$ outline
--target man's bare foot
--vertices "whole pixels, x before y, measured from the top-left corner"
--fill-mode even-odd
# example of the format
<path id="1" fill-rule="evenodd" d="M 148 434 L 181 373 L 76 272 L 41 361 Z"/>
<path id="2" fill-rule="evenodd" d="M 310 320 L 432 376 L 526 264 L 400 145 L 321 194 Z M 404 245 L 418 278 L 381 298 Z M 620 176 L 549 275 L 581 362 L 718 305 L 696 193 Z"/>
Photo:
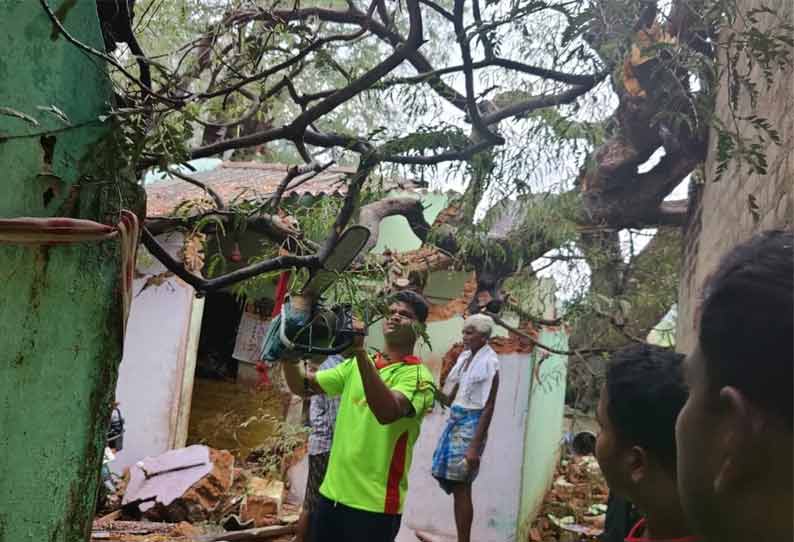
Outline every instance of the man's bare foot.
<path id="1" fill-rule="evenodd" d="M 422 542 L 437 542 L 437 539 L 431 535 L 425 532 L 419 530 L 415 530 L 414 533 L 418 540 Z"/>

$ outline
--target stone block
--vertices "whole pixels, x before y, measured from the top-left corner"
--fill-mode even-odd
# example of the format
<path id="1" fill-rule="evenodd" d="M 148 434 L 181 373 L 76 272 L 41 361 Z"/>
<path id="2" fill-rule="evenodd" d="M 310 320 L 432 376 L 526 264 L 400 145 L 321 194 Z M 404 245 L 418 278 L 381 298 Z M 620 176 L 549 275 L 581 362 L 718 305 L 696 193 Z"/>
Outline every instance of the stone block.
<path id="1" fill-rule="evenodd" d="M 278 523 L 278 516 L 281 512 L 285 487 L 283 482 L 254 477 L 249 482 L 246 488 L 246 494 L 241 506 L 241 519 L 245 521 L 254 520 L 256 528 L 271 525 Z"/>

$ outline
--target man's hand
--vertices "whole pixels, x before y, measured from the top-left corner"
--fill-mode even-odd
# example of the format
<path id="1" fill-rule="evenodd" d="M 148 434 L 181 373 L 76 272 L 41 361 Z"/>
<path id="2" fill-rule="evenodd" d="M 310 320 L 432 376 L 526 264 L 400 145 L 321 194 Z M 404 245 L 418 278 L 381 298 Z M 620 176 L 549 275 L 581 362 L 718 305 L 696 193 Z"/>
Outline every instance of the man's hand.
<path id="1" fill-rule="evenodd" d="M 466 452 L 464 456 L 468 466 L 469 474 L 475 471 L 479 468 L 480 460 L 480 454 L 475 448 L 469 447 Z"/>
<path id="2" fill-rule="evenodd" d="M 363 322 L 354 316 L 352 324 L 354 335 L 352 344 L 345 353 L 345 355 L 350 355 L 354 354 L 358 351 L 364 351 L 365 349 L 366 328 Z"/>

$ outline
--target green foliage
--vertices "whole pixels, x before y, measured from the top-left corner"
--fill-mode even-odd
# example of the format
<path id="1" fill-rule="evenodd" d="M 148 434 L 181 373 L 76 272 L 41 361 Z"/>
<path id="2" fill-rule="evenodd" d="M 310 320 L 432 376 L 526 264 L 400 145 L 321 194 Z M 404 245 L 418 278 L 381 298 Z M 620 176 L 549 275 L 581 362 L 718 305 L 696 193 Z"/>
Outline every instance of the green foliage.
<path id="1" fill-rule="evenodd" d="M 763 5 L 743 13 L 737 7 L 734 1 L 724 0 L 728 21 L 733 29 L 724 33 L 728 36 L 719 43 L 724 62 L 715 66 L 715 79 L 727 85 L 730 118 L 725 120 L 714 117 L 712 125 L 715 131 L 717 155 L 716 180 L 720 179 L 728 169 L 731 162 L 735 160 L 739 166 L 746 165 L 748 174 L 765 174 L 767 170 L 766 150 L 770 143 L 780 145 L 780 136 L 772 123 L 780 119 L 765 119 L 756 114 L 758 97 L 761 93 L 769 90 L 775 79 L 776 74 L 794 65 L 794 26 L 773 9 Z M 765 86 L 760 88 L 758 75 Z"/>
<path id="2" fill-rule="evenodd" d="M 386 155 L 408 154 L 412 151 L 424 153 L 436 150 L 460 150 L 466 147 L 470 142 L 467 136 L 459 126 L 420 126 L 410 134 L 404 137 L 392 139 L 382 147 L 381 154 Z"/>
<path id="3" fill-rule="evenodd" d="M 456 236 L 461 256 L 494 267 L 523 268 L 549 249 L 568 247 L 576 237 L 581 205 L 572 183 L 597 146 L 616 133 L 615 94 L 605 83 L 568 105 L 554 105 L 502 121 L 495 129 L 509 143 L 447 166 L 394 168 L 441 184 L 443 175 L 469 188 L 464 203 L 466 220 Z M 708 0 L 702 4 L 690 30 L 704 36 L 693 48 L 674 41 L 655 44 L 642 53 L 653 58 L 653 88 L 646 89 L 656 110 L 649 125 L 697 141 L 711 131 L 717 152 L 717 179 L 736 161 L 750 172 L 767 172 L 767 146 L 781 142 L 774 119 L 765 119 L 756 111 L 758 98 L 792 62 L 792 25 L 768 6 L 743 11 L 736 0 Z M 351 31 L 351 25 L 321 22 L 312 17 L 291 21 L 255 21 L 240 25 L 221 24 L 227 8 L 287 8 L 284 4 L 238 0 L 139 0 L 138 24 L 145 49 L 154 60 L 158 84 L 167 90 L 206 91 L 238 82 L 243 76 L 292 58 L 296 51 L 323 36 Z M 246 113 L 253 95 L 264 100 L 254 116 L 231 128 L 228 137 L 283 125 L 304 110 L 286 91 L 270 92 L 286 77 L 302 95 L 342 88 L 394 51 L 392 45 L 368 33 L 355 39 L 337 41 L 307 56 L 296 68 L 244 85 L 245 92 L 188 102 L 183 108 L 155 108 L 151 116 L 136 110 L 117 110 L 112 117 L 121 127 L 100 155 L 117 162 L 116 169 L 135 174 L 135 164 L 150 153 L 159 155 L 163 164 L 184 161 L 188 147 L 199 145 L 202 120 L 231 121 Z M 638 22 L 648 3 L 631 0 L 597 0 L 582 2 L 525 0 L 487 1 L 480 8 L 484 27 L 478 28 L 467 3 L 465 33 L 470 37 L 475 61 L 483 59 L 488 48 L 505 57 L 547 69 L 582 75 L 611 71 L 619 92 L 624 59 L 635 41 Z M 429 156 L 463 150 L 474 143 L 466 113 L 446 104 L 426 81 L 406 84 L 399 81 L 416 73 L 406 62 L 377 84 L 314 122 L 314 129 L 358 136 L 379 149 L 379 155 Z M 553 79 L 509 70 L 490 68 L 476 71 L 477 98 L 486 116 L 490 108 L 509 106 L 568 88 Z M 454 32 L 443 17 L 424 5 L 425 39 L 421 51 L 435 68 L 459 64 Z M 308 240 L 322 243 L 340 209 L 340 199 L 328 197 L 310 203 L 285 201 L 283 208 L 298 220 Z M 352 303 L 359 314 L 377 313 L 370 284 L 382 280 L 383 270 L 370 269 L 343 277 L 328 297 Z M 194 228 L 213 227 L 220 237 L 232 238 L 245 232 L 247 218 L 273 210 L 243 199 L 231 203 L 229 222 L 208 214 Z M 212 38 L 212 50 L 225 52 L 211 69 L 180 79 L 175 71 L 192 74 L 199 63 L 195 54 L 172 49 L 204 34 Z M 496 239 L 485 234 L 516 199 L 522 208 L 509 235 Z M 255 299 L 272 288 L 274 274 L 239 283 L 234 292 L 242 299 Z M 294 143 L 284 139 L 259 150 L 267 160 L 298 161 Z M 730 117 L 715 116 L 716 93 L 723 87 L 730 92 Z M 404 32 L 408 26 L 405 10 L 387 4 L 393 30 Z M 219 253 L 208 256 L 207 267 L 210 277 L 225 270 L 226 262 Z M 341 146 L 330 152 L 337 163 L 356 163 L 358 155 Z M 442 74 L 441 81 L 461 92 L 461 74 Z M 376 182 L 365 190 L 361 203 L 383 195 Z M 194 201 L 177 210 L 181 215 L 194 214 L 203 203 Z M 275 255 L 276 247 L 267 245 L 251 262 Z M 479 222 L 484 206 L 498 202 Z M 581 295 L 583 302 L 598 304 L 599 300 Z M 669 12 L 655 16 L 663 25 Z M 441 0 L 438 5 L 450 9 L 451 1 Z M 300 7 L 328 5 L 314 1 Z"/>
<path id="4" fill-rule="evenodd" d="M 566 116 L 558 109 L 541 109 L 532 113 L 529 118 L 535 119 L 541 122 L 552 131 L 552 137 L 556 138 L 561 141 L 572 140 L 582 140 L 588 143 L 591 148 L 602 144 L 606 138 L 605 127 L 603 122 L 596 122 L 578 121 L 573 118 Z"/>
<path id="5" fill-rule="evenodd" d="M 258 471 L 266 478 L 281 480 L 286 479 L 286 471 L 289 465 L 288 461 L 294 452 L 306 443 L 310 429 L 301 425 L 294 425 L 270 415 L 265 415 L 266 420 L 273 424 L 273 430 L 271 434 L 262 445 L 251 452 L 250 456 L 258 465 Z"/>

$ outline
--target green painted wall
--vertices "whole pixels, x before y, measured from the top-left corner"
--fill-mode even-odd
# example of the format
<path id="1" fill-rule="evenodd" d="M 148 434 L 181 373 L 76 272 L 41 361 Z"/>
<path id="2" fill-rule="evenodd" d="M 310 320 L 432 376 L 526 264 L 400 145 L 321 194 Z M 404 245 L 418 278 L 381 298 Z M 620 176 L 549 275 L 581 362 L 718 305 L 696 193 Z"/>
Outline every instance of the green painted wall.
<path id="1" fill-rule="evenodd" d="M 75 542 L 88 539 L 106 427 L 122 346 L 118 247 L 115 241 L 53 247 L 0 245 L 0 459 L 0 542 Z M 0 217 L 9 218 L 24 216 L 67 216 L 115 222 L 121 191 L 116 179 L 92 169 L 93 149 L 109 128 L 96 117 L 106 113 L 111 90 L 102 62 L 84 55 L 62 37 L 51 38 L 52 26 L 38 1 L 29 0 L 1 0 L 0 31 L 0 106 L 36 118 L 36 124 L 0 113 L 0 191 Z M 101 49 L 102 43 L 94 1 L 75 2 L 65 16 L 65 25 L 77 39 Z M 45 110 L 53 106 L 65 114 L 66 119 Z M 53 9 L 64 3 L 49 0 Z"/>
<path id="2" fill-rule="evenodd" d="M 552 480 L 555 465 L 559 458 L 563 419 L 567 368 L 567 357 L 550 353 L 545 359 L 542 358 L 548 353 L 536 347 L 532 357 L 532 370 L 534 374 L 536 363 L 541 363 L 537 378 L 533 378 L 530 387 L 530 397 L 522 474 L 522 486 L 519 518 L 521 518 L 517 540 L 528 540 L 530 526 Z M 538 339 L 540 343 L 556 349 L 567 350 L 568 346 L 567 336 L 564 332 L 544 329 Z"/>

